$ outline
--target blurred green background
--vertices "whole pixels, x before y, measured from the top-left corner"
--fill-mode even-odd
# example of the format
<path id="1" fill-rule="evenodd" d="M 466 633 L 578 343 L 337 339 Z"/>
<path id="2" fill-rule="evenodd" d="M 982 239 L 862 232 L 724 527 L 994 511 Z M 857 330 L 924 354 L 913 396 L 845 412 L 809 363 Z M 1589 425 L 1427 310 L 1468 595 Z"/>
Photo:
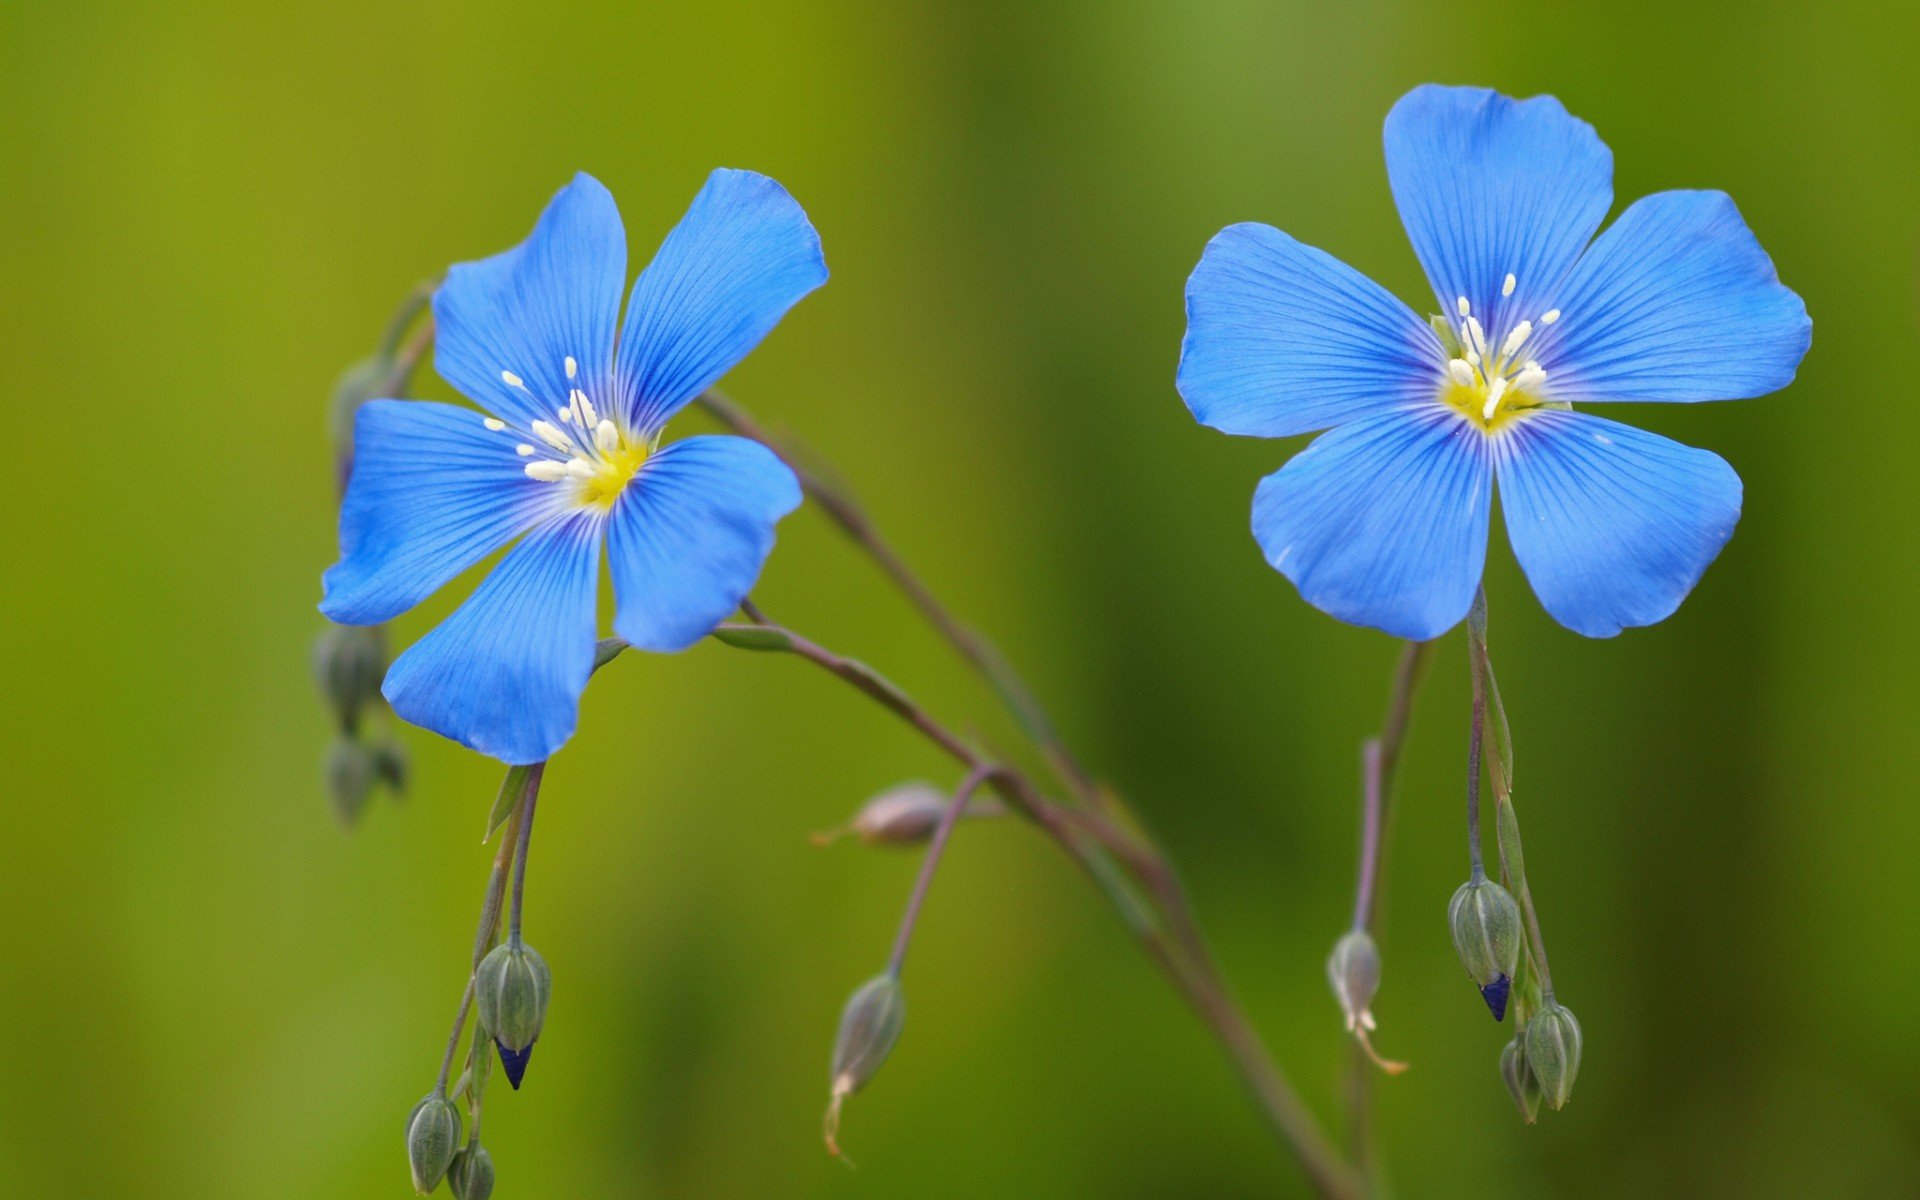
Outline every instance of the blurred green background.
<path id="1" fill-rule="evenodd" d="M 816 221 L 834 274 L 727 383 L 733 394 L 834 461 L 941 593 L 1003 642 L 1088 759 L 1129 793 L 1178 858 L 1236 988 L 1317 1110 L 1334 1121 L 1345 1045 L 1320 966 L 1350 904 L 1358 743 L 1378 723 L 1395 644 L 1314 613 L 1262 561 L 1245 527 L 1253 484 L 1295 450 L 1196 427 L 1173 392 L 1185 277 L 1211 233 L 1237 219 L 1274 222 L 1427 305 L 1384 181 L 1378 127 L 1395 97 L 1427 79 L 1557 94 L 1615 148 L 1619 200 L 1672 186 L 1728 189 L 1816 319 L 1815 349 L 1790 391 L 1754 402 L 1618 414 L 1730 458 L 1748 485 L 1742 530 L 1675 619 L 1604 643 L 1566 633 L 1535 606 L 1501 542 L 1491 558 L 1494 645 L 1519 744 L 1518 799 L 1561 994 L 1586 1023 L 1587 1057 L 1573 1105 L 1523 1128 L 1496 1077 L 1497 1031 L 1452 958 L 1443 905 L 1465 870 L 1459 815 L 1467 688 L 1463 636 L 1447 639 L 1417 712 L 1401 791 L 1378 1044 L 1415 1067 L 1378 1091 L 1394 1176 L 1404 1196 L 1884 1196 L 1920 1194 L 1920 836 L 1911 763 L 1917 697 L 1914 238 L 1920 218 L 1920 97 L 1915 10 L 1882 2 L 1562 5 L 978 3 L 953 4 L 47 3 L 0 5 L 0 324 L 12 419 L 0 615 L 6 757 L 0 1189 L 6 1196 L 376 1197 L 408 1194 L 399 1125 L 437 1066 L 487 865 L 478 837 L 498 769 L 414 730 L 415 794 L 342 833 L 317 783 L 329 725 L 307 675 L 320 573 L 334 551 L 324 397 L 415 281 L 515 242 L 576 168 L 596 172 L 621 200 L 639 265 L 714 165 L 753 166 L 784 181 Z M 533 858 L 527 928 L 554 968 L 558 995 L 525 1092 L 496 1088 L 486 1124 L 505 1196 L 1206 1198 L 1303 1195 L 1210 1044 L 1069 866 L 1023 826 L 966 826 L 934 891 L 908 975 L 911 1017 L 897 1056 L 846 1116 L 852 1174 L 820 1150 L 826 1059 L 841 999 L 882 961 L 918 858 L 805 840 L 895 780 L 954 773 L 878 711 L 803 664 L 704 645 L 678 657 L 627 656 L 595 681 L 577 740 L 553 763 Z M 789 519 L 759 595 L 774 616 L 884 668 L 946 718 L 1007 736 L 990 698 L 816 512 Z M 447 610 L 460 588 L 398 624 L 409 641 Z"/>

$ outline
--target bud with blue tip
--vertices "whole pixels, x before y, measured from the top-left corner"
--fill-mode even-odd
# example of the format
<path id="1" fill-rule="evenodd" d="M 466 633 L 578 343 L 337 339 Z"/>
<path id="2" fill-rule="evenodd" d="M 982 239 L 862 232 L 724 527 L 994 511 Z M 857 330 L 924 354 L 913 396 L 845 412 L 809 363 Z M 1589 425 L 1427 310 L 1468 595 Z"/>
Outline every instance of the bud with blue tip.
<path id="1" fill-rule="evenodd" d="M 533 1046 L 542 1029 L 551 990 L 551 975 L 541 955 L 515 937 L 491 950 L 475 973 L 475 991 L 479 1020 L 499 1050 L 502 1065 L 511 1085 L 518 1090 Z"/>
<path id="2" fill-rule="evenodd" d="M 458 1149 L 461 1132 L 461 1119 L 457 1108 L 442 1091 L 437 1090 L 418 1103 L 407 1118 L 406 1141 L 413 1186 L 422 1195 L 430 1194 L 441 1182 L 453 1160 Z"/>
<path id="3" fill-rule="evenodd" d="M 470 1143 L 455 1156 L 445 1176 L 455 1200 L 489 1200 L 494 1188 L 494 1170 L 488 1150 L 477 1143 Z"/>
<path id="4" fill-rule="evenodd" d="M 1507 889 L 1476 871 L 1475 876 L 1457 890 L 1449 903 L 1449 926 L 1461 962 L 1479 989 L 1496 1021 L 1503 1020 L 1521 945 L 1521 914 L 1517 903 Z"/>
<path id="5" fill-rule="evenodd" d="M 843 1010 L 830 1067 L 831 1101 L 823 1126 L 828 1149 L 837 1156 L 841 1153 L 837 1140 L 840 1112 L 845 1098 L 863 1088 L 883 1064 L 897 1042 L 904 1024 L 904 996 L 897 973 L 888 970 L 866 982 L 852 995 Z"/>
<path id="6" fill-rule="evenodd" d="M 1526 1062 L 1539 1085 L 1544 1101 L 1555 1110 L 1562 1108 L 1570 1097 L 1580 1063 L 1582 1048 L 1582 1032 L 1578 1021 L 1570 1011 L 1550 997 L 1527 1025 L 1525 1045 Z"/>

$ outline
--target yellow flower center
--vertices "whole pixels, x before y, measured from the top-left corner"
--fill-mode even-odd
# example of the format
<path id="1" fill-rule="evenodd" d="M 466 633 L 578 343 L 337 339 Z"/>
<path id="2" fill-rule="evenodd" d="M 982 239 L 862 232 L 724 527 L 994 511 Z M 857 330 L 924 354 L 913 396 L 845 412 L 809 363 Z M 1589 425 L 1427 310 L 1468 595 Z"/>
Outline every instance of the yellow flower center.
<path id="1" fill-rule="evenodd" d="M 531 438 L 516 445 L 516 453 L 527 461 L 523 469 L 528 478 L 571 488 L 576 505 L 607 512 L 650 455 L 653 447 L 649 440 L 599 412 L 584 391 L 571 385 L 566 405 L 555 409 L 555 420 L 533 419 L 524 430 Z M 511 371 L 501 370 L 501 379 L 510 387 L 532 397 L 523 380 Z M 508 423 L 495 417 L 485 417 L 483 423 L 492 433 L 510 432 Z M 577 378 L 579 364 L 569 355 L 564 364 L 569 385 Z"/>
<path id="2" fill-rule="evenodd" d="M 1548 374 L 1527 352 L 1536 330 L 1552 325 L 1562 316 L 1558 308 L 1544 312 L 1536 322 L 1522 319 L 1510 328 L 1496 346 L 1492 343 L 1464 295 L 1455 302 L 1459 321 L 1455 337 L 1453 323 L 1435 320 L 1449 356 L 1438 398 L 1489 433 L 1497 430 L 1529 410 L 1551 402 L 1542 395 Z M 1516 286 L 1515 276 L 1506 275 L 1501 295 L 1510 297 Z"/>

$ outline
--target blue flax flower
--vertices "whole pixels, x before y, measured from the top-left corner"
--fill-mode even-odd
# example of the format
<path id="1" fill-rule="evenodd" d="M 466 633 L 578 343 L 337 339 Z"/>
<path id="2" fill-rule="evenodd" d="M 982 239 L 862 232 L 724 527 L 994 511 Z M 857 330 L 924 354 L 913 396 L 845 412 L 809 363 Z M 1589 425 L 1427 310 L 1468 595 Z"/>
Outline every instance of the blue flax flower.
<path id="1" fill-rule="evenodd" d="M 1633 202 L 1596 238 L 1612 201 L 1612 156 L 1591 127 L 1548 96 L 1518 102 L 1488 90 L 1424 85 L 1400 99 L 1384 123 L 1385 157 L 1394 200 L 1443 313 L 1429 322 L 1351 267 L 1264 224 L 1235 224 L 1212 239 L 1190 280 L 1179 390 L 1198 421 L 1231 434 L 1275 438 L 1328 430 L 1256 489 L 1252 528 L 1269 561 L 1327 614 L 1412 639 L 1433 639 L 1464 618 L 1484 568 L 1495 479 L 1516 557 L 1544 607 L 1566 627 L 1599 638 L 1670 616 L 1730 536 L 1741 512 L 1742 483 L 1722 458 L 1573 408 L 1603 401 L 1689 402 L 1759 396 L 1788 384 L 1810 343 L 1810 320 L 1724 193 L 1670 190 Z"/>
<path id="2" fill-rule="evenodd" d="M 752 587 L 773 545 L 775 524 L 802 500 L 795 476 L 766 447 L 744 438 L 702 435 L 660 446 L 665 422 L 747 354 L 796 302 L 827 279 L 819 239 L 796 201 L 775 181 L 749 171 L 716 170 L 635 284 L 622 322 L 627 253 L 622 221 L 609 191 L 584 173 L 554 197 L 525 243 L 493 257 L 452 267 L 433 301 L 439 374 L 486 411 L 419 401 L 371 400 L 357 414 L 354 467 L 340 517 L 341 560 L 325 574 L 324 614 L 346 624 L 379 624 L 405 612 L 488 555 L 517 540 L 468 600 L 392 664 L 383 691 L 398 715 L 509 763 L 542 761 L 571 737 L 594 654 L 602 544 L 614 590 L 613 631 L 638 648 L 672 652 L 694 644 L 732 611 Z"/>

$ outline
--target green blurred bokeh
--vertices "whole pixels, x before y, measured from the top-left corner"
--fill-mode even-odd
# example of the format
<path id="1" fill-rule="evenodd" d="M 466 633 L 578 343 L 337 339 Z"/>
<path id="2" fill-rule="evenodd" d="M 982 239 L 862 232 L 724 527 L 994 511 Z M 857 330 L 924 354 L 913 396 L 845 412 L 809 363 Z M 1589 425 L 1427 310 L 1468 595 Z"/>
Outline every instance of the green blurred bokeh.
<path id="1" fill-rule="evenodd" d="M 329 727 L 307 676 L 320 572 L 334 552 L 323 398 L 416 280 L 514 242 L 576 168 L 615 190 L 641 262 L 714 165 L 754 166 L 785 182 L 817 223 L 834 273 L 728 381 L 736 397 L 832 459 L 943 595 L 1003 642 L 1088 759 L 1129 793 L 1177 856 L 1236 988 L 1315 1107 L 1333 1121 L 1345 1049 L 1320 966 L 1350 903 L 1358 742 L 1379 720 L 1394 644 L 1311 611 L 1261 560 L 1245 528 L 1253 484 L 1294 450 L 1199 429 L 1172 391 L 1185 277 L 1211 233 L 1238 219 L 1275 223 L 1425 303 L 1379 160 L 1379 122 L 1404 89 L 1430 79 L 1557 94 L 1615 148 L 1620 200 L 1672 186 L 1728 189 L 1816 320 L 1815 350 L 1787 393 L 1752 402 L 1620 414 L 1730 458 L 1748 485 L 1743 528 L 1681 613 L 1658 628 L 1592 643 L 1549 621 L 1498 544 L 1490 565 L 1495 649 L 1519 744 L 1518 798 L 1561 993 L 1586 1023 L 1588 1053 L 1574 1104 L 1524 1129 L 1494 1072 L 1501 1039 L 1453 960 L 1441 914 L 1465 867 L 1458 811 L 1467 701 L 1462 638 L 1440 652 L 1412 732 L 1394 850 L 1379 1045 L 1415 1068 L 1379 1089 L 1381 1131 L 1404 1196 L 1891 1196 L 1920 1194 L 1920 822 L 1914 803 L 1916 459 L 1914 233 L 1920 218 L 1920 21 L 1886 2 L 1560 5 L 967 3 L 963 4 L 49 3 L 0 5 L 0 316 L 11 420 L 0 616 L 7 759 L 0 1192 L 8 1196 L 375 1197 L 407 1194 L 399 1122 L 433 1077 L 486 868 L 479 835 L 498 769 L 414 731 L 415 795 L 342 834 L 316 782 Z M 577 740 L 552 765 L 529 886 L 528 931 L 554 968 L 558 995 L 526 1091 L 496 1094 L 486 1122 L 505 1196 L 1202 1198 L 1304 1194 L 1209 1043 L 1074 872 L 1024 827 L 967 826 L 936 886 L 908 974 L 911 1016 L 898 1055 L 846 1115 L 852 1174 L 819 1147 L 828 1045 L 842 997 L 881 962 L 917 858 L 805 842 L 894 780 L 954 773 L 874 708 L 802 664 L 705 645 L 677 657 L 627 656 L 594 683 Z M 989 697 L 816 512 L 789 519 L 759 595 L 774 615 L 882 668 L 951 720 L 1009 736 Z M 451 605 L 444 595 L 396 628 L 411 640 Z"/>

